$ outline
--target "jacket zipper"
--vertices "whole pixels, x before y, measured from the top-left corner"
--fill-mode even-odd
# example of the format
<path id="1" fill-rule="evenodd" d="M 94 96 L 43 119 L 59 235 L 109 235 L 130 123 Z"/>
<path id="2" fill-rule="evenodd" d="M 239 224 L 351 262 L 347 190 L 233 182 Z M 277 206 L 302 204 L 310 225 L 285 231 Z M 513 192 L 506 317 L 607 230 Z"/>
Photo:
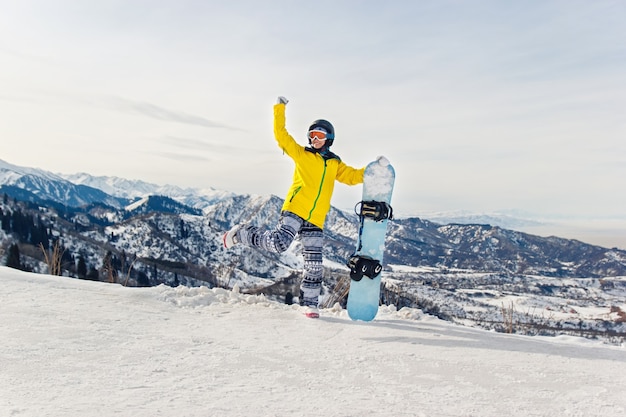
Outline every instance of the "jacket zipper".
<path id="1" fill-rule="evenodd" d="M 318 193 L 314 201 L 313 206 L 309 213 L 308 217 L 306 221 L 310 220 L 314 211 L 316 207 L 317 202 L 321 194 L 324 181 L 327 167 L 327 160 L 323 158 L 324 164 L 324 168 L 318 191 Z"/>
<path id="2" fill-rule="evenodd" d="M 297 187 L 292 194 L 291 198 L 290 198 L 289 202 L 292 202 L 295 197 L 299 192 L 301 189 L 301 187 Z"/>

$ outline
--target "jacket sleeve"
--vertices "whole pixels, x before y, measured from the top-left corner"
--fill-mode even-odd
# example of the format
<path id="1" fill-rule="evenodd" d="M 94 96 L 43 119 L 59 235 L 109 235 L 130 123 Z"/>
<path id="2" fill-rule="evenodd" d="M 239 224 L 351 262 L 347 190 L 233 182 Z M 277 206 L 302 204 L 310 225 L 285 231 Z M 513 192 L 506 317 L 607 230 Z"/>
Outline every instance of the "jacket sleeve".
<path id="1" fill-rule="evenodd" d="M 365 167 L 358 169 L 349 166 L 342 162 L 339 162 L 337 173 L 337 180 L 342 183 L 349 185 L 354 185 L 358 184 L 363 183 L 363 180 Z"/>
<path id="2" fill-rule="evenodd" d="M 292 136 L 288 132 L 286 128 L 285 104 L 276 104 L 274 107 L 274 135 L 279 147 L 289 156 L 294 159 L 298 159 L 304 151 L 304 147 L 298 144 Z"/>

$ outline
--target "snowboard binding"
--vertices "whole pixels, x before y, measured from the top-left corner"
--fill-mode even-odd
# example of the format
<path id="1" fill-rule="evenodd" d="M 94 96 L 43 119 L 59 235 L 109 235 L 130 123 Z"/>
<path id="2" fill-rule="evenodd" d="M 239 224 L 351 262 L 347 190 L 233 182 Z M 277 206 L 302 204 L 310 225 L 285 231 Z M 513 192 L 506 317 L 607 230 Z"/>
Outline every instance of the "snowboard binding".
<path id="1" fill-rule="evenodd" d="M 393 212 L 392 208 L 389 204 L 385 202 L 375 201 L 360 201 L 355 207 L 355 213 L 361 218 L 370 218 L 377 222 L 387 219 L 393 219 Z"/>
<path id="2" fill-rule="evenodd" d="M 372 279 L 379 275 L 382 270 L 382 266 L 379 261 L 365 256 L 353 255 L 348 259 L 347 265 L 350 269 L 350 275 L 351 279 L 358 282 L 365 276 Z"/>

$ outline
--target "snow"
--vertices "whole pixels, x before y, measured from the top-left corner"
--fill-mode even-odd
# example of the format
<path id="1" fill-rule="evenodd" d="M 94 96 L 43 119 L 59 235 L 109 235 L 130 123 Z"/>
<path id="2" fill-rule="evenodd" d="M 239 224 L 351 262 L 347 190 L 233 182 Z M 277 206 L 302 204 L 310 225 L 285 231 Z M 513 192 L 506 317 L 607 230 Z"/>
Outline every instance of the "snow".
<path id="1" fill-rule="evenodd" d="M 378 317 L 371 323 L 351 322 L 339 307 L 322 310 L 320 320 L 306 319 L 298 307 L 275 303 L 263 297 L 219 289 L 178 287 L 126 288 L 119 285 L 32 274 L 0 266 L 0 341 L 0 416 L 178 416 L 470 416 L 614 416 L 626 414 L 626 349 L 573 337 L 544 338 L 502 334 L 453 325 L 408 308 L 396 312 L 393 307 L 381 307 Z"/>
<path id="2" fill-rule="evenodd" d="M 149 201 L 149 197 L 144 197 L 129 205 L 124 209 L 127 211 L 131 211 L 135 210 L 145 204 Z"/>
<path id="3" fill-rule="evenodd" d="M 383 161 L 377 160 L 377 161 L 370 163 L 364 174 L 364 181 L 367 185 L 368 193 L 374 198 L 379 198 L 384 201 L 387 199 L 385 197 L 393 187 L 395 176 L 393 168 L 389 166 L 389 161 L 385 164 L 381 163 Z"/>
<path id="4" fill-rule="evenodd" d="M 62 178 L 54 174 L 36 169 L 32 168 L 16 166 L 0 159 L 0 184 L 12 185 L 18 182 L 22 177 L 30 175 L 54 181 L 62 180 Z"/>

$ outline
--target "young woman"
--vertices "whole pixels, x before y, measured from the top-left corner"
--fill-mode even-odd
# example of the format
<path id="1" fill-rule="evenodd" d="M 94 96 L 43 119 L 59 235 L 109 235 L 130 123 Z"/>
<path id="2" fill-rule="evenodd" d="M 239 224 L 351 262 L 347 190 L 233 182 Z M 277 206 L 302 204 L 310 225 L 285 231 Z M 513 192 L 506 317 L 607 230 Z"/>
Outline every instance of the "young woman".
<path id="1" fill-rule="evenodd" d="M 362 183 L 364 168 L 358 169 L 348 166 L 334 153 L 329 150 L 335 139 L 334 128 L 330 122 L 322 119 L 315 120 L 308 129 L 308 147 L 298 144 L 285 128 L 286 97 L 279 97 L 274 109 L 274 135 L 279 146 L 295 163 L 293 182 L 287 194 L 277 226 L 271 230 L 244 224 L 235 226 L 224 234 L 223 241 L 226 248 L 241 244 L 277 253 L 281 253 L 288 249 L 295 237 L 299 235 L 304 261 L 303 276 L 300 288 L 300 304 L 307 307 L 305 314 L 309 317 L 319 317 L 318 305 L 323 277 L 322 258 L 322 250 L 324 242 L 323 228 L 333 192 L 335 181 L 350 185 Z"/>

